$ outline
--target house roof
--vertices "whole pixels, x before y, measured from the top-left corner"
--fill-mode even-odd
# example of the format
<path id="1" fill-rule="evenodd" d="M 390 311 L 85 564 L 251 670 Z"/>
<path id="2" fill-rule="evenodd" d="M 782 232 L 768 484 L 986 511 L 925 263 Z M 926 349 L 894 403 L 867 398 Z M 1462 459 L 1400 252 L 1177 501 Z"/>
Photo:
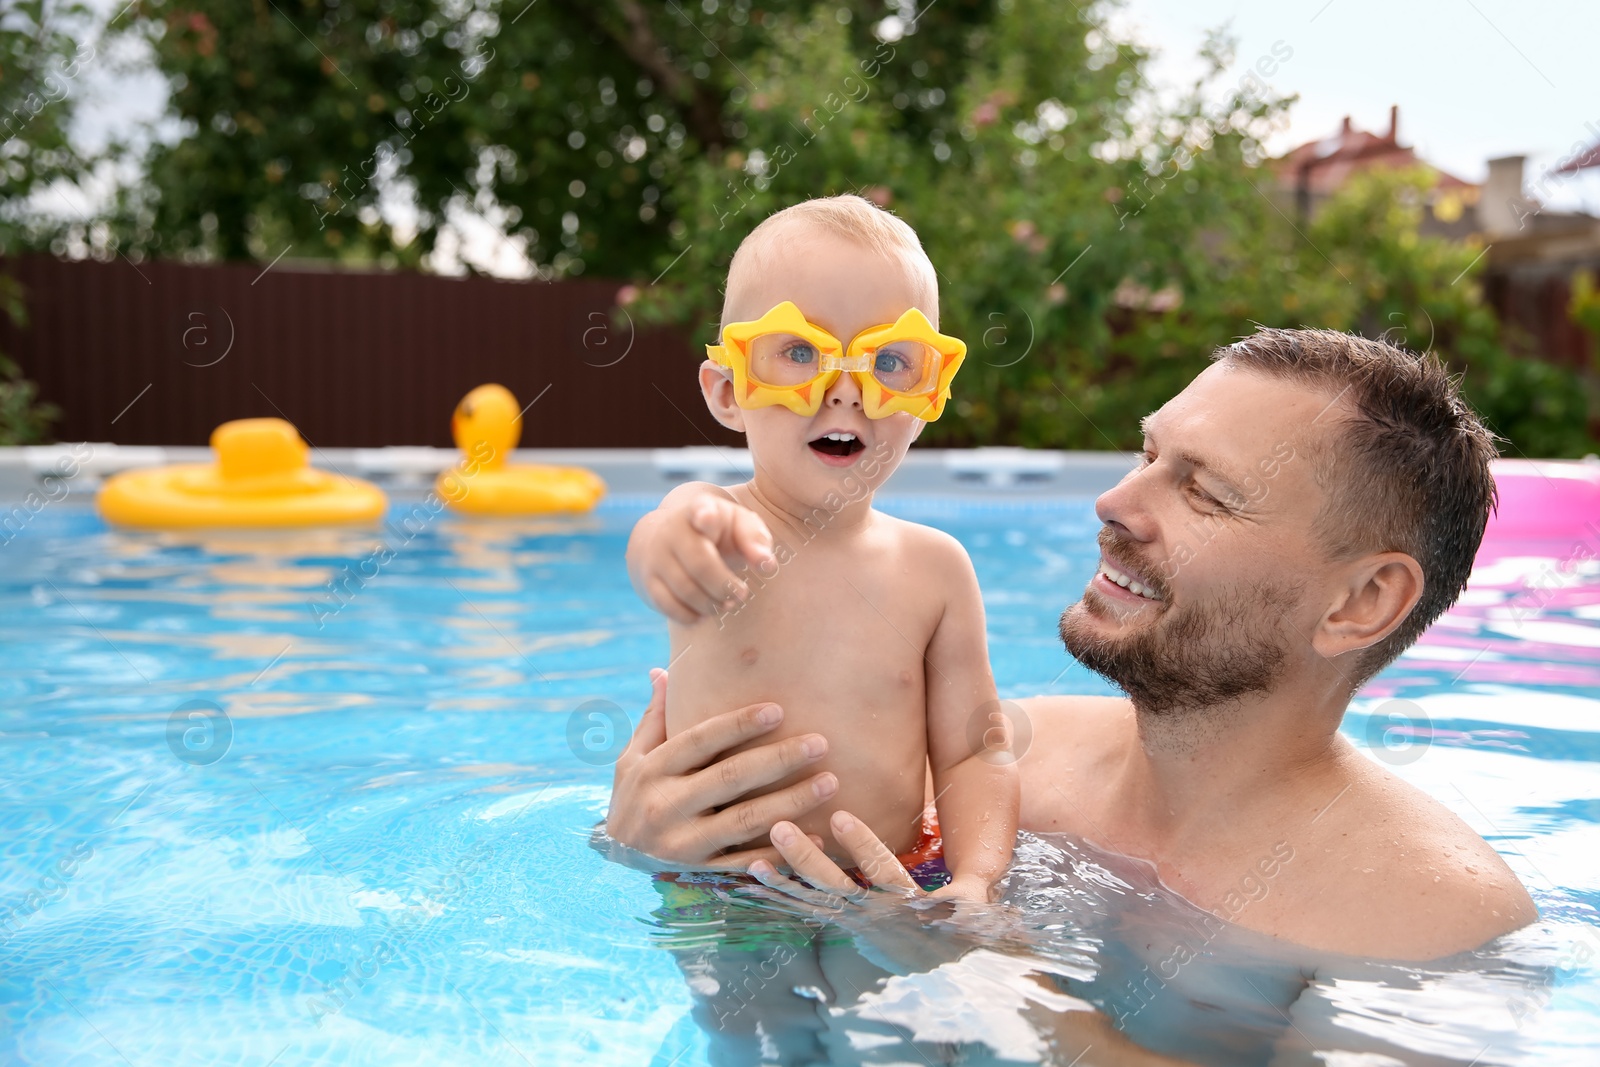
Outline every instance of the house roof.
<path id="1" fill-rule="evenodd" d="M 1403 167 L 1425 165 L 1437 175 L 1438 186 L 1446 188 L 1468 187 L 1473 185 L 1418 158 L 1413 147 L 1398 143 L 1398 106 L 1391 107 L 1390 126 L 1386 134 L 1381 135 L 1354 128 L 1349 116 L 1345 116 L 1340 130 L 1329 137 L 1299 145 L 1276 161 L 1275 165 L 1285 183 L 1305 186 L 1313 193 L 1330 193 L 1344 183 L 1353 172 L 1375 166 Z"/>
<path id="2" fill-rule="evenodd" d="M 1555 173 L 1575 173 L 1588 168 L 1600 167 L 1600 140 L 1593 145 L 1564 162 L 1561 166 L 1555 168 Z"/>

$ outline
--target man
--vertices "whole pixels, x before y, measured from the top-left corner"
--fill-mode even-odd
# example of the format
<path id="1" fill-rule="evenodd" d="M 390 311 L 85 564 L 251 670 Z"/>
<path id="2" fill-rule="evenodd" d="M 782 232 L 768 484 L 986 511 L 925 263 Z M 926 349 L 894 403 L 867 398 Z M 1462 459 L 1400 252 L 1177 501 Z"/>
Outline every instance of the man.
<path id="1" fill-rule="evenodd" d="M 1420 962 L 1474 947 L 1537 918 L 1531 897 L 1491 847 L 1448 810 L 1362 755 L 1336 732 L 1352 695 L 1452 604 L 1464 586 L 1493 502 L 1493 441 L 1437 360 L 1328 330 L 1266 330 L 1227 348 L 1183 392 L 1146 419 L 1142 465 L 1097 500 L 1102 566 L 1059 627 L 1069 653 L 1125 690 L 1126 698 L 1041 697 L 1019 702 L 1033 735 L 1021 762 L 1023 830 L 1070 833 L 1107 851 L 1150 861 L 1164 882 L 1196 905 L 1246 928 L 1322 951 Z M 838 783 L 826 770 L 754 796 L 826 759 L 826 739 L 807 734 L 717 757 L 775 729 L 782 719 L 769 704 L 728 712 L 666 742 L 660 682 L 656 696 L 619 763 L 607 828 L 614 839 L 673 864 L 748 869 L 768 885 L 794 885 L 773 869 L 779 858 L 812 885 L 852 893 L 857 888 L 790 820 L 829 801 Z M 741 508 L 696 501 L 696 527 L 709 537 L 701 560 L 688 545 L 675 548 L 714 606 L 733 577 L 719 558 L 756 555 Z M 844 812 L 831 823 L 836 836 L 882 885 L 908 885 L 882 845 Z M 1271 892 L 1242 910 L 1234 905 L 1243 877 L 1259 877 L 1270 862 Z M 765 832 L 776 847 L 727 855 L 723 850 Z"/>

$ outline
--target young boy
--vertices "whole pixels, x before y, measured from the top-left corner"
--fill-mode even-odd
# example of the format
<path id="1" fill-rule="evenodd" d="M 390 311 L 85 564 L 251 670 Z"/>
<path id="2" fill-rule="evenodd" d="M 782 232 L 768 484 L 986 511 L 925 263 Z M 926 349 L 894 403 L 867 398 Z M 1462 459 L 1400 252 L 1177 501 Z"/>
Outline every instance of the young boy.
<path id="1" fill-rule="evenodd" d="M 704 399 L 719 423 L 745 434 L 754 465 L 754 479 L 729 489 L 698 482 L 680 486 L 636 526 L 628 550 L 630 574 L 639 593 L 672 620 L 667 730 L 670 736 L 726 709 L 773 699 L 786 711 L 782 727 L 761 742 L 817 732 L 830 740 L 827 757 L 804 772 L 833 771 L 839 784 L 832 804 L 797 823 L 839 859 L 828 818 L 840 809 L 860 818 L 907 863 L 939 833 L 951 881 L 938 894 L 985 901 L 1010 861 L 1019 803 L 1015 772 L 992 727 L 998 704 L 986 648 L 984 612 L 972 564 L 954 537 L 873 510 L 872 492 L 894 471 L 923 426 L 941 413 L 966 346 L 939 332 L 936 272 L 909 225 L 858 196 L 841 196 L 804 202 L 765 219 L 740 245 L 729 268 L 720 338 L 699 370 Z M 731 580 L 724 563 L 741 558 L 755 570 L 749 583 Z M 925 825 L 926 777 L 931 768 L 938 826 Z"/>

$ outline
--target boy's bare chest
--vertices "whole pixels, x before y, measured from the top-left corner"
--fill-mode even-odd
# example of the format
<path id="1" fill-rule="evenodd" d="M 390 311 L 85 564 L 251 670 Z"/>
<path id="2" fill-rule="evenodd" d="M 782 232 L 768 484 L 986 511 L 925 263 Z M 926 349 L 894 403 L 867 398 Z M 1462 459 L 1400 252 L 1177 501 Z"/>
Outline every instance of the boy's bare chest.
<path id="1" fill-rule="evenodd" d="M 932 591 L 936 576 L 912 574 L 907 567 L 879 559 L 857 560 L 816 552 L 808 558 L 802 548 L 769 576 L 747 575 L 752 595 L 735 609 L 692 627 L 673 627 L 673 656 L 698 676 L 713 675 L 739 689 L 738 683 L 822 692 L 860 694 L 882 688 L 887 695 L 921 694 L 925 654 L 939 620 L 939 604 Z"/>

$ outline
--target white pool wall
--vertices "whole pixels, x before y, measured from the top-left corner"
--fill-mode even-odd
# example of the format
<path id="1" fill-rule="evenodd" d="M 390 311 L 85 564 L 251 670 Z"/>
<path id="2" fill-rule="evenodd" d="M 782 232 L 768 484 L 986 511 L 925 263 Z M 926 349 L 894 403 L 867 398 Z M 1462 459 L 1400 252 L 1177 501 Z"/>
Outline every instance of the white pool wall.
<path id="1" fill-rule="evenodd" d="M 990 501 L 1093 497 L 1114 485 L 1136 462 L 1133 453 L 1041 450 L 1009 448 L 912 449 L 879 495 L 971 497 Z M 67 500 L 90 502 L 105 478 L 123 470 L 172 464 L 210 462 L 214 456 L 207 447 L 124 446 L 107 443 L 82 442 L 0 448 L 0 502 L 6 510 Z M 516 450 L 510 462 L 585 467 L 604 478 L 611 498 L 658 497 L 685 480 L 705 480 L 726 484 L 748 479 L 752 463 L 747 449 L 704 446 L 666 449 L 628 449 Z M 373 481 L 398 501 L 419 498 L 429 490 L 438 473 L 456 463 L 461 454 L 453 449 L 401 446 L 381 448 L 312 448 L 312 465 Z"/>

